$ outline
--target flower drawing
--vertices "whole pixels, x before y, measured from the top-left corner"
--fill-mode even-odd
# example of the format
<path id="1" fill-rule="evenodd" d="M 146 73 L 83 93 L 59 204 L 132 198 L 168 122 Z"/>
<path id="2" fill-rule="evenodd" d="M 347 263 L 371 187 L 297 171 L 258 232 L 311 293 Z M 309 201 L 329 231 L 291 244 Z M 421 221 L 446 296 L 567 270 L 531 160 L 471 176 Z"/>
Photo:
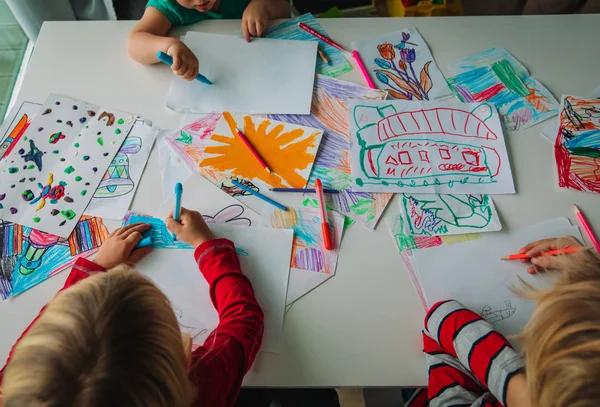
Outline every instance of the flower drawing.
<path id="1" fill-rule="evenodd" d="M 429 100 L 429 91 L 433 88 L 433 83 L 429 73 L 429 67 L 432 61 L 429 61 L 425 63 L 418 76 L 415 70 L 414 64 L 417 58 L 415 48 L 417 44 L 409 42 L 410 34 L 406 33 L 402 33 L 402 40 L 399 44 L 395 45 L 385 42 L 377 46 L 381 58 L 375 58 L 374 62 L 380 69 L 375 70 L 376 79 L 387 87 L 386 89 L 391 96 L 397 99 L 414 100 Z"/>

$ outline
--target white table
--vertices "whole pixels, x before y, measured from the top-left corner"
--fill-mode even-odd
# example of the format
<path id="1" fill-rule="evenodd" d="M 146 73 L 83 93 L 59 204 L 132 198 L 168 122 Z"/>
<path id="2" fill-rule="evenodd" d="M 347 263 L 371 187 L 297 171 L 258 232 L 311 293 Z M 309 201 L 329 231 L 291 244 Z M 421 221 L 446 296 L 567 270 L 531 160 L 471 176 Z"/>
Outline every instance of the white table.
<path id="1" fill-rule="evenodd" d="M 413 386 L 426 384 L 426 368 L 421 351 L 421 331 L 424 312 L 384 224 L 372 232 L 356 224 L 345 233 L 336 277 L 296 303 L 288 313 L 285 322 L 283 351 L 279 354 L 264 354 L 244 383 L 255 386 Z M 372 19 L 327 19 L 320 22 L 329 35 L 348 48 L 353 40 L 416 26 L 429 45 L 442 71 L 449 62 L 496 45 L 503 45 L 559 98 L 562 93 L 585 95 L 598 85 L 600 58 L 596 42 L 600 32 L 600 15 L 575 15 L 571 16 Z M 179 123 L 180 116 L 164 107 L 171 74 L 165 66 L 141 66 L 128 58 L 125 43 L 133 22 L 52 22 L 44 24 L 18 99 L 43 102 L 50 92 L 60 93 L 114 108 L 138 113 L 163 128 L 173 128 Z M 518 194 L 493 196 L 506 231 L 559 216 L 571 216 L 571 205 L 575 202 L 585 211 L 591 222 L 600 228 L 599 195 L 574 192 L 558 188 L 551 143 L 539 136 L 541 124 L 527 130 L 507 134 L 507 142 Z M 0 356 L 3 361 L 9 347 L 24 328 L 63 283 L 67 273 L 62 273 L 9 302 L 0 305 Z M 133 210 L 153 214 L 160 204 L 158 159 L 154 150 L 133 204 Z M 192 29 L 217 33 L 235 33 L 240 29 L 238 21 L 202 22 Z M 363 84 L 358 72 L 354 70 L 342 78 Z M 391 215 L 398 205 L 394 199 L 387 215 Z"/>

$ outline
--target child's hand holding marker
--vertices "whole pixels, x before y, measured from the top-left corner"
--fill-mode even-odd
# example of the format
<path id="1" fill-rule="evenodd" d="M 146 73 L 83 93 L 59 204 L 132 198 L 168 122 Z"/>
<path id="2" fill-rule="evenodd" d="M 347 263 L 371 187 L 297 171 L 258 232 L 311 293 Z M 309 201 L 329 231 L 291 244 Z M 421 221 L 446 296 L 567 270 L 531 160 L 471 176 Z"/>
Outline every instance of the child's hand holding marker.
<path id="1" fill-rule="evenodd" d="M 519 250 L 519 253 L 528 256 L 520 262 L 527 263 L 531 262 L 533 266 L 529 267 L 527 271 L 531 274 L 536 274 L 537 268 L 548 269 L 553 269 L 561 271 L 561 263 L 563 256 L 570 252 L 583 250 L 584 246 L 573 236 L 561 238 L 552 238 L 539 240 L 528 244 Z M 556 250 L 565 250 L 565 254 L 556 256 L 552 255 L 546 255 L 550 252 Z"/>
<path id="2" fill-rule="evenodd" d="M 179 221 L 173 220 L 173 211 L 165 220 L 168 230 L 177 235 L 180 240 L 196 248 L 203 243 L 212 239 L 212 234 L 202 216 L 199 212 L 189 210 L 181 206 L 180 217 Z"/>
<path id="3" fill-rule="evenodd" d="M 176 41 L 166 50 L 166 54 L 172 57 L 173 61 L 171 67 L 174 73 L 186 80 L 191 81 L 195 79 L 199 72 L 199 61 L 192 51 L 181 41 Z"/>
<path id="4" fill-rule="evenodd" d="M 136 223 L 119 228 L 112 232 L 102 245 L 93 261 L 106 269 L 110 269 L 124 263 L 132 265 L 136 263 L 153 250 L 151 247 L 147 247 L 135 249 L 136 245 L 143 239 L 142 233 L 152 228 L 150 224 Z"/>

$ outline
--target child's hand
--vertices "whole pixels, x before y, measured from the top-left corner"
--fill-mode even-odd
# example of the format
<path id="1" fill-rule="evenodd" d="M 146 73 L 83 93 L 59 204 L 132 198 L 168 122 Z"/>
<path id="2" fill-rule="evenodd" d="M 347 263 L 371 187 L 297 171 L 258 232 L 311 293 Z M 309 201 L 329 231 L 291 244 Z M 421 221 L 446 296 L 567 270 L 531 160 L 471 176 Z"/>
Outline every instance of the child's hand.
<path id="1" fill-rule="evenodd" d="M 249 42 L 251 36 L 258 37 L 262 37 L 268 25 L 269 15 L 269 9 L 266 1 L 262 0 L 252 0 L 245 9 L 242 19 L 242 28 L 244 37 L 247 42 Z"/>
<path id="2" fill-rule="evenodd" d="M 165 220 L 168 230 L 176 234 L 177 238 L 187 243 L 196 248 L 205 242 L 212 239 L 212 234 L 203 218 L 199 212 L 188 210 L 182 207 L 180 214 L 180 221 L 175 221 L 172 216 L 172 211 Z"/>
<path id="3" fill-rule="evenodd" d="M 560 270 L 562 255 L 556 256 L 541 256 L 541 254 L 551 250 L 557 250 L 573 247 L 582 247 L 583 245 L 573 236 L 562 238 L 552 238 L 539 240 L 528 244 L 519 250 L 519 253 L 524 253 L 532 259 L 522 259 L 521 262 L 526 263 L 530 262 L 534 265 L 526 270 L 531 274 L 536 274 L 536 266 L 545 269 L 553 269 Z"/>
<path id="4" fill-rule="evenodd" d="M 175 41 L 165 52 L 174 59 L 171 68 L 174 73 L 186 80 L 191 81 L 195 79 L 199 71 L 199 61 L 192 51 L 181 41 Z"/>
<path id="5" fill-rule="evenodd" d="M 112 232 L 102 245 L 93 261 L 106 269 L 110 269 L 124 263 L 129 264 L 134 264 L 147 254 L 152 251 L 151 246 L 133 250 L 142 238 L 142 232 L 149 230 L 151 226 L 150 224 L 136 223 L 119 228 Z"/>

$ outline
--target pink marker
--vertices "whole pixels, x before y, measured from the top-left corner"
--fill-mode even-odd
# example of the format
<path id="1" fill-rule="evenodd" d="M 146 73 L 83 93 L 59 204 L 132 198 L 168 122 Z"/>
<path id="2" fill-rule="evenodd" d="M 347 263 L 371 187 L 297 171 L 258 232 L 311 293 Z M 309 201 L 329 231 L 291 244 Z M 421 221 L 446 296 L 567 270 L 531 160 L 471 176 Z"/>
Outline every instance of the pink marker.
<path id="1" fill-rule="evenodd" d="M 321 213 L 322 223 L 322 229 L 324 244 L 326 250 L 331 250 L 332 248 L 329 225 L 327 219 L 325 203 L 324 198 L 323 189 L 321 180 L 318 177 L 315 181 L 315 186 L 319 207 Z"/>
<path id="2" fill-rule="evenodd" d="M 360 70 L 368 85 L 371 89 L 376 89 L 376 87 L 371 79 L 369 74 L 366 68 L 363 63 L 361 58 L 359 54 L 356 50 L 352 50 L 352 55 L 356 62 Z"/>

